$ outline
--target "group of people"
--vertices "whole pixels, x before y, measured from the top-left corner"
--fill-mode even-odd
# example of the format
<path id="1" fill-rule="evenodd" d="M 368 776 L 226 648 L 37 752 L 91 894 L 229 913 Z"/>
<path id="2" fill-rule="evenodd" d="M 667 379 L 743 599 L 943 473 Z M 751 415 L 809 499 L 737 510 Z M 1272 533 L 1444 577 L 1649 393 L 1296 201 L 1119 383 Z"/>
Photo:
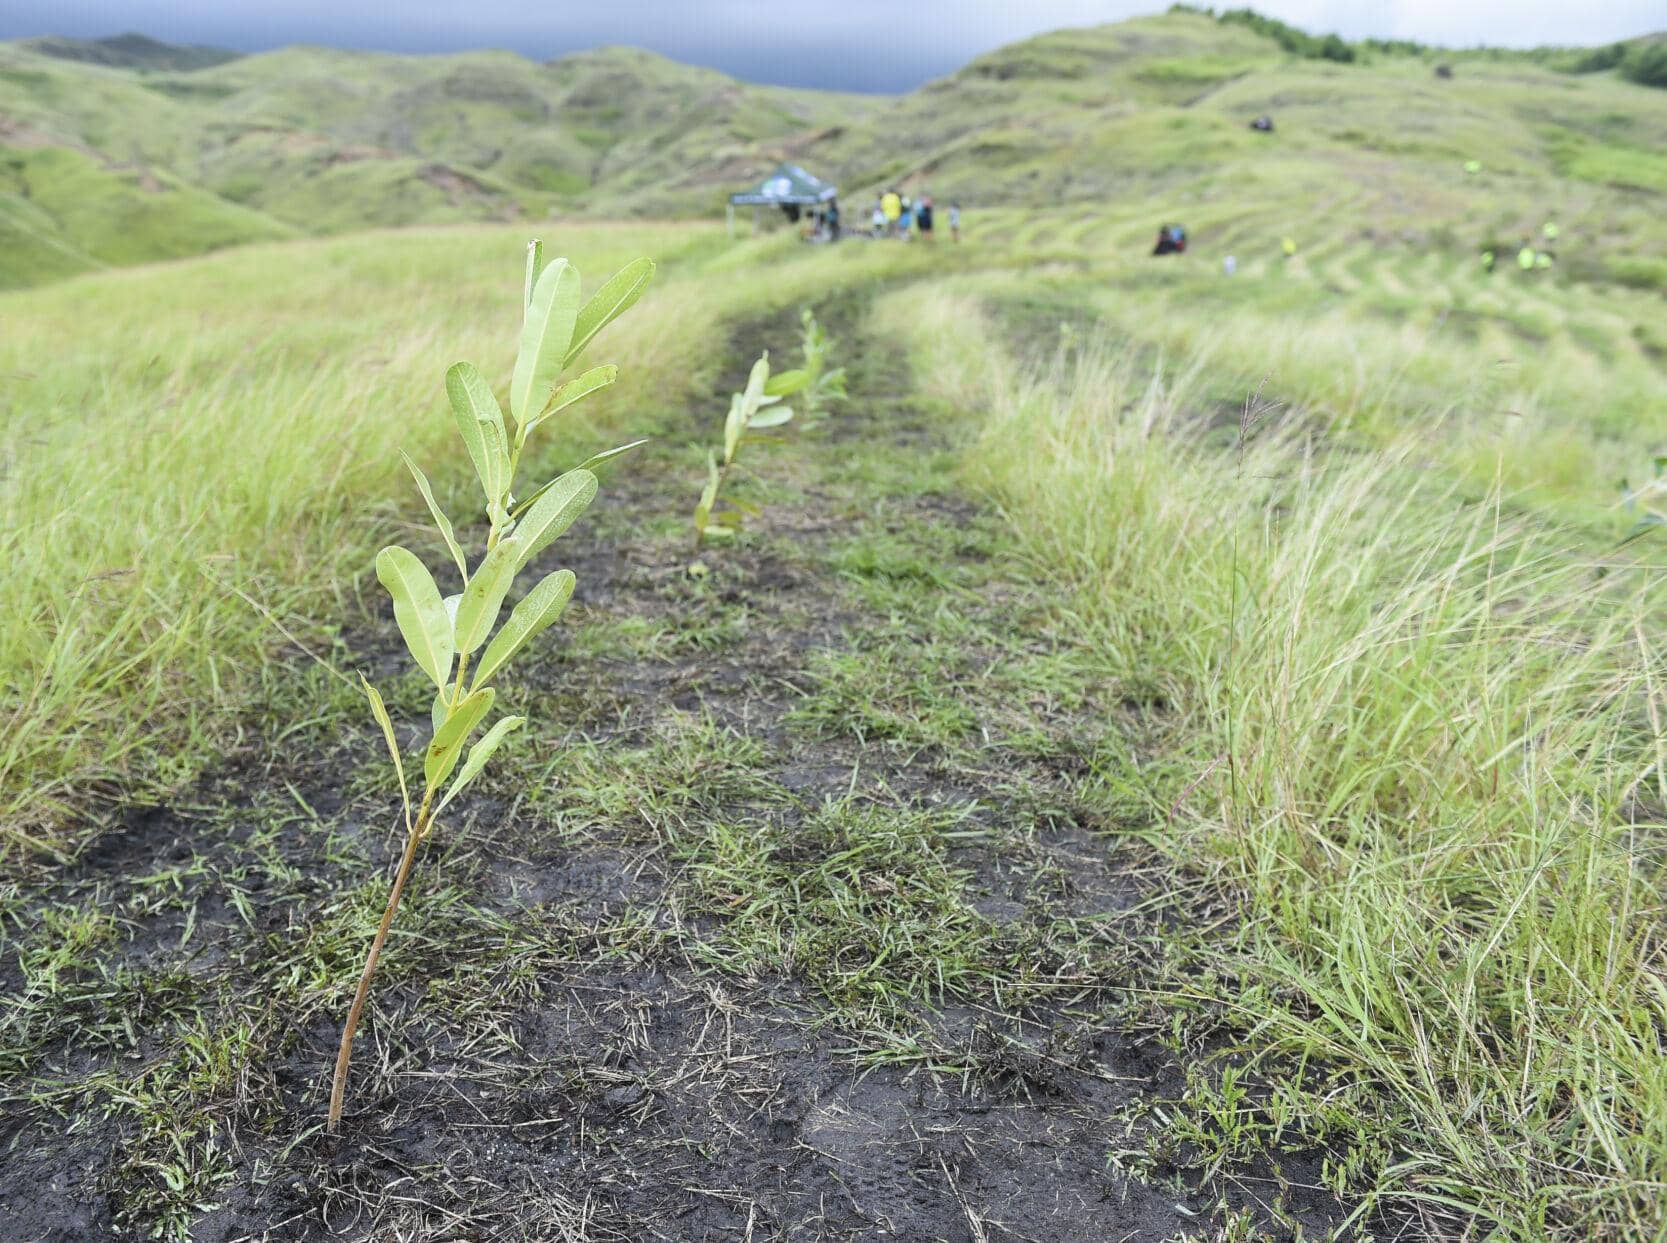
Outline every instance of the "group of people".
<path id="1" fill-rule="evenodd" d="M 935 236 L 936 213 L 931 195 L 922 195 L 917 201 L 893 188 L 876 199 L 872 208 L 870 237 L 908 240 L 916 237 L 931 242 Z M 826 242 L 837 241 L 843 234 L 840 206 L 836 198 L 801 214 L 796 206 L 789 211 L 793 218 L 799 220 L 801 236 L 807 241 Z M 947 225 L 953 241 L 960 242 L 961 207 L 953 202 L 947 210 Z"/>
<path id="2" fill-rule="evenodd" d="M 871 213 L 872 236 L 908 240 L 917 236 L 924 241 L 933 241 L 935 231 L 935 205 L 932 197 L 925 193 L 916 201 L 894 188 L 888 190 L 874 202 Z M 959 242 L 961 210 L 958 203 L 950 203 L 947 214 L 947 223 L 953 241 Z"/>

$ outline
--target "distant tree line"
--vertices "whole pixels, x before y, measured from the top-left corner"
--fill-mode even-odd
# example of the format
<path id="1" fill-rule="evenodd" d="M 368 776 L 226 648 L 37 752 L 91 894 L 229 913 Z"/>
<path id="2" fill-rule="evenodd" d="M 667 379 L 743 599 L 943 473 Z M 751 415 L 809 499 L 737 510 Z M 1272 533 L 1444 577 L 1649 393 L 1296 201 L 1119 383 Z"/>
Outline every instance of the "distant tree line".
<path id="1" fill-rule="evenodd" d="M 1553 68 L 1576 74 L 1615 70 L 1622 77 L 1642 85 L 1667 89 L 1667 38 L 1656 36 L 1651 38 L 1618 42 L 1589 49 L 1535 49 L 1546 53 L 1545 62 Z"/>
<path id="2" fill-rule="evenodd" d="M 1287 53 L 1300 58 L 1350 63 L 1367 56 L 1450 57 L 1457 55 L 1494 60 L 1526 60 L 1563 73 L 1581 74 L 1613 70 L 1626 79 L 1645 86 L 1667 88 L 1667 35 L 1655 35 L 1591 48 L 1543 47 L 1522 50 L 1486 47 L 1458 51 L 1409 40 L 1365 39 L 1351 42 L 1336 34 L 1316 35 L 1247 7 L 1217 11 L 1209 7 L 1176 2 L 1170 12 L 1185 12 L 1211 18 L 1221 24 L 1242 26 L 1276 42 Z"/>

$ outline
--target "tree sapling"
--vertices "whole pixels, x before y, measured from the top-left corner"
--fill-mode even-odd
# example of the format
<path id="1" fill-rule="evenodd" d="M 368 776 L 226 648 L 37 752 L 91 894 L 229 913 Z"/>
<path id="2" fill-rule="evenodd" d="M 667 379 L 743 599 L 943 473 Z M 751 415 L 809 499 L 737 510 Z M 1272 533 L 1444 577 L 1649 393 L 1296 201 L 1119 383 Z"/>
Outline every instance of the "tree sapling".
<path id="1" fill-rule="evenodd" d="M 790 371 L 771 377 L 767 351 L 753 365 L 745 391 L 733 394 L 725 425 L 721 460 L 714 449 L 708 452 L 708 477 L 693 515 L 697 548 L 708 538 L 730 538 L 740 530 L 745 515 L 758 516 L 758 507 L 721 496 L 742 444 L 768 439 L 758 433 L 787 424 L 794 412 L 780 401 L 804 388 L 809 378 L 804 370 Z M 727 508 L 717 509 L 720 499 Z"/>
<path id="2" fill-rule="evenodd" d="M 507 621 L 492 634 L 513 581 L 547 545 L 563 534 L 591 502 L 599 486 L 591 468 L 642 442 L 601 453 L 520 499 L 513 492 L 515 476 L 530 435 L 564 408 L 615 381 L 618 367 L 608 363 L 559 383 L 599 331 L 638 300 L 655 272 L 647 258 L 630 263 L 582 304 L 579 273 L 563 258 L 543 265 L 541 244 L 534 240 L 528 251 L 521 342 L 510 385 L 508 419 L 484 376 L 470 363 L 457 363 L 447 372 L 446 387 L 463 445 L 482 489 L 489 529 L 485 550 L 472 571 L 452 525 L 419 466 L 404 458 L 464 583 L 460 593 L 443 599 L 430 572 L 413 552 L 394 545 L 381 550 L 374 561 L 377 577 L 392 597 L 396 622 L 412 658 L 438 689 L 432 707 L 432 735 L 423 754 L 423 793 L 414 816 L 397 738 L 381 695 L 361 675 L 361 682 L 390 752 L 402 797 L 407 840 L 342 1033 L 328 1113 L 328 1130 L 334 1134 L 340 1123 L 353 1040 L 377 965 L 420 844 L 431 834 L 442 814 L 524 719 L 503 715 L 475 742 L 458 772 L 463 749 L 492 710 L 496 693 L 490 682 L 527 643 L 559 618 L 573 592 L 576 576 L 565 568 L 545 576 L 513 607 Z"/>

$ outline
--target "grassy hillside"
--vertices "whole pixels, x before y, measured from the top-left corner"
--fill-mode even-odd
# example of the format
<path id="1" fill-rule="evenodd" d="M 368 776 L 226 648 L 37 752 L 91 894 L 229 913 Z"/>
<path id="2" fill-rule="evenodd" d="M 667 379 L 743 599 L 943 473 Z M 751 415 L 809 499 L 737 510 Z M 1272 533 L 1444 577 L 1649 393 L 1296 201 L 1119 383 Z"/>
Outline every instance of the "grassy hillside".
<path id="1" fill-rule="evenodd" d="M 241 54 L 229 50 L 201 45 L 183 45 L 166 43 L 132 32 L 111 37 L 92 39 L 78 39 L 50 36 L 20 40 L 20 45 L 33 52 L 64 60 L 143 71 L 190 71 L 224 63 L 237 58 Z"/>
<path id="2" fill-rule="evenodd" d="M 848 207 L 892 183 L 975 204 L 1118 211 L 1138 203 L 1155 218 L 1238 216 L 1242 228 L 1315 236 L 1336 212 L 1377 242 L 1466 253 L 1537 230 L 1547 215 L 1581 224 L 1566 246 L 1578 273 L 1655 286 L 1667 184 L 1667 94 L 1628 82 L 1612 69 L 1570 75 L 1525 56 L 1450 56 L 1453 77 L 1437 78 L 1429 49 L 1361 51 L 1351 64 L 1294 55 L 1266 32 L 1186 11 L 1093 29 L 1057 32 L 998 50 L 897 100 L 757 87 L 634 49 L 604 48 L 539 65 L 504 51 L 413 58 L 298 46 L 189 70 L 145 72 L 47 55 L 27 42 L 0 46 L 0 150 L 14 165 L 42 147 L 77 152 L 0 191 L 9 244 L 0 253 L 0 282 L 16 286 L 79 267 L 198 251 L 242 240 L 398 224 L 530 219 L 569 214 L 717 216 L 725 192 L 789 157 L 843 184 Z M 72 221 L 58 205 L 83 190 L 54 184 L 58 168 L 67 182 L 97 171 L 114 182 Z M 191 203 L 147 212 L 132 200 L 147 187 L 195 191 Z M 1250 132 L 1246 122 L 1264 112 L 1276 117 L 1276 134 Z M 125 234 L 120 255 L 100 234 Z"/>
<path id="3" fill-rule="evenodd" d="M 0 285 L 17 285 L 87 267 L 162 258 L 295 233 L 332 233 L 373 226 L 546 217 L 557 212 L 649 216 L 713 211 L 723 188 L 764 172 L 774 143 L 868 112 L 870 100 L 755 86 L 633 49 L 605 48 L 541 65 L 502 51 L 413 58 L 298 46 L 210 65 L 137 72 L 121 59 L 68 59 L 62 47 L 25 42 L 0 45 L 0 164 L 15 174 L 0 190 Z"/>
<path id="4" fill-rule="evenodd" d="M 1094 1168 L 1222 1229 L 1285 1238 L 1354 1211 L 1379 1235 L 1654 1238 L 1666 1155 L 1660 1025 L 1667 1020 L 1650 964 L 1659 959 L 1660 552 L 1647 541 L 1620 551 L 1617 474 L 1667 444 L 1661 361 L 1636 335 L 1667 333 L 1654 297 L 1605 303 L 1592 288 L 1373 248 L 1338 230 L 1291 261 L 1251 253 L 1229 279 L 1210 258 L 1129 256 L 1143 221 L 1013 213 L 971 219 L 962 246 L 800 246 L 786 235 L 729 243 L 718 228 L 582 226 L 555 239 L 586 272 L 642 249 L 666 259 L 666 276 L 607 352 L 631 364 L 627 382 L 558 441 L 552 466 L 626 433 L 655 432 L 650 455 L 609 479 L 617 510 L 585 573 L 619 566 L 541 673 L 531 767 L 508 770 L 489 805 L 516 806 L 531 845 L 501 843 L 497 811 L 459 841 L 472 858 L 549 842 L 602 820 L 648 830 L 682 880 L 657 901 L 700 913 L 694 944 L 651 943 L 615 928 L 587 962 L 695 953 L 729 988 L 788 962 L 840 1056 L 875 1070 L 1014 1073 L 943 1034 L 930 1007 L 966 1003 L 1165 1033 L 1185 1078 L 1151 1081 L 1081 1141 Z M 331 963 L 374 916 L 360 825 L 384 808 L 388 785 L 362 768 L 373 739 L 309 656 L 387 672 L 370 551 L 397 530 L 433 553 L 404 500 L 396 446 L 441 462 L 440 373 L 467 355 L 507 371 L 520 226 L 388 233 L 251 248 L 2 296 L 4 405 L 20 456 L 2 506 L 23 624 L 5 630 L 1 763 L 13 857 L 69 860 L 20 893 L 61 920 L 28 941 L 26 1003 L 0 1049 L 29 1086 L 17 1105 L 40 1126 L 55 1110 L 98 1108 L 115 1155 L 90 1210 L 146 1229 L 181 1230 L 208 1204 L 255 1194 L 262 1178 L 218 1138 L 284 1148 L 284 1186 L 329 1186 L 279 1100 L 313 1101 L 318 1039 L 277 1082 L 186 1071 L 201 1059 L 244 1061 L 338 1002 Z M 333 921 L 323 941 L 292 932 L 278 960 L 235 917 L 235 958 L 144 1028 L 157 1062 L 114 1063 L 90 1080 L 52 1050 L 94 1022 L 114 1058 L 127 1044 L 101 974 L 161 990 L 170 957 L 130 964 L 117 926 L 63 924 L 80 884 L 153 918 L 151 901 L 105 873 L 100 843 L 148 834 L 135 789 L 222 830 L 191 829 L 189 894 L 255 873 L 296 910 Z M 724 342 L 801 304 L 847 309 L 839 359 L 864 370 L 863 410 L 836 414 L 760 471 L 747 497 L 768 503 L 740 544 L 706 556 L 720 585 L 709 594 L 686 574 L 688 511 L 719 406 L 710 393 L 744 361 Z M 1137 844 L 1164 860 L 1166 968 L 1073 904 L 1083 859 L 1044 857 L 1067 906 L 989 900 L 946 861 L 992 839 L 1001 875 L 1050 850 L 1063 823 L 1088 859 Z M 862 857 L 857 906 L 839 873 L 807 873 L 770 750 L 848 745 L 878 811 L 827 825 L 829 868 Z M 477 965 L 451 889 L 417 899 L 432 972 L 444 948 Z M 919 822 L 884 800 L 946 781 L 973 809 Z M 780 721 L 722 701 L 722 686 L 790 687 Z M 1138 999 L 1086 1015 L 1086 991 L 1146 964 Z M 965 503 L 995 507 L 964 579 Z M 1067 784 L 1044 796 L 1028 775 L 1015 787 L 991 775 L 1038 763 Z M 483 1013 L 461 975 L 442 1025 Z M 782 617 L 783 593 L 825 582 L 832 595 Z M 1270 1208 L 1209 1188 L 1268 1178 Z M 612 1222 L 646 1211 L 640 1191 L 614 1186 Z M 250 799 L 294 848 L 260 831 L 242 842 Z M 458 470 L 434 470 L 445 503 L 469 496 Z M 419 1025 L 394 1038 L 414 1059 L 431 1039 Z M 415 684 L 398 684 L 399 712 L 427 711 Z"/>
<path id="5" fill-rule="evenodd" d="M 6 52 L 38 102 L 7 116 L 19 271 L 48 285 L 0 293 L 0 537 L 10 624 L 0 628 L 1 1062 L 17 1157 L 0 1175 L 0 1207 L 34 1233 L 232 1236 L 270 1226 L 569 1237 L 849 1237 L 1460 1238 L 1656 1241 L 1667 1231 L 1667 998 L 1663 986 L 1667 582 L 1659 538 L 1626 539 L 1641 517 L 1667 518 L 1667 213 L 1653 173 L 1667 98 L 1603 71 L 1571 77 L 1519 58 L 1464 58 L 1441 80 L 1421 54 L 1299 58 L 1245 26 L 1179 13 L 1005 48 L 877 114 L 784 137 L 797 100 L 616 49 L 536 68 L 497 53 L 430 61 L 294 49 L 161 78 L 99 67 L 79 94 L 42 58 Z M 744 162 L 778 143 L 860 185 L 900 182 L 967 205 L 964 242 L 802 245 L 784 229 L 731 241 L 715 223 L 546 222 L 538 231 L 595 280 L 637 252 L 663 261 L 651 293 L 598 343 L 623 378 L 550 444 L 547 469 L 634 434 L 654 443 L 605 470 L 603 508 L 560 547 L 582 587 L 518 695 L 531 745 L 488 778 L 429 849 L 398 928 L 344 1147 L 316 1134 L 330 1038 L 379 906 L 398 796 L 350 673 L 377 678 L 407 739 L 433 692 L 402 667 L 370 555 L 392 537 L 445 560 L 395 450 L 421 459 L 454 515 L 475 495 L 449 444 L 442 373 L 458 357 L 509 373 L 527 219 L 350 234 L 358 203 L 420 222 L 568 201 L 522 179 L 587 158 L 594 202 L 666 152 L 634 134 L 659 124 Z M 829 322 L 853 400 L 762 450 L 735 487 L 762 511 L 733 544 L 693 552 L 688 522 L 723 407 L 758 350 L 793 359 L 804 305 Z M 140 258 L 146 194 L 266 241 L 179 263 L 71 274 Z M 536 160 L 462 161 L 544 91 L 561 99 Z M 441 1152 L 482 1181 L 438 1177 L 416 1205 L 403 1178 Z M 148 95 L 113 161 L 89 143 Z M 1188 254 L 1146 254 L 1162 220 L 1189 226 Z M 1550 269 L 1516 269 L 1520 238 L 1557 252 Z M 659 75 L 661 94 L 617 104 L 622 85 Z"/>

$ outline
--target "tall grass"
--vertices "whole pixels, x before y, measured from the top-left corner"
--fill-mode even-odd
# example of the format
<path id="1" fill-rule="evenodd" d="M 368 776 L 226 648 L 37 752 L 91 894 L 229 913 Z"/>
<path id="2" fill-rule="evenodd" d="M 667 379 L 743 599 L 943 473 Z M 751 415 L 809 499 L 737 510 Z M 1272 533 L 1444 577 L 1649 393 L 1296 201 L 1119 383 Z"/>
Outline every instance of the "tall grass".
<path id="1" fill-rule="evenodd" d="M 295 643 L 324 655 L 341 620 L 359 618 L 355 595 L 372 553 L 404 521 L 426 526 L 424 515 L 364 499 L 410 493 L 393 445 L 422 458 L 452 434 L 441 378 L 451 357 L 474 356 L 489 373 L 507 373 L 525 226 L 417 230 L 246 248 L 188 262 L 83 277 L 50 288 L 0 295 L 0 425 L 9 437 L 0 483 L 0 552 L 7 556 L 0 635 L 0 855 L 22 845 L 61 850 L 70 819 L 89 823 L 89 795 L 103 788 L 122 798 L 137 780 L 169 789 L 205 758 L 276 657 L 303 661 Z M 548 253 L 569 255 L 582 270 L 605 272 L 642 253 L 662 260 L 661 276 L 634 313 L 609 329 L 597 348 L 625 363 L 624 380 L 602 393 L 554 438 L 553 457 L 569 465 L 603 446 L 612 427 L 645 435 L 689 417 L 687 398 L 716 375 L 731 321 L 807 302 L 835 283 L 919 270 L 935 261 L 922 247 L 806 248 L 787 235 L 730 245 L 708 225 L 548 225 L 542 229 Z M 434 480 L 444 502 L 472 484 L 461 476 Z"/>
<path id="2" fill-rule="evenodd" d="M 420 456 L 448 434 L 442 362 L 457 353 L 506 364 L 520 270 L 521 230 L 475 228 L 250 249 L 190 263 L 85 277 L 47 289 L 0 296 L 0 373 L 9 450 L 0 485 L 0 547 L 6 560 L 0 660 L 0 847 L 53 841 L 45 827 L 102 781 L 146 776 L 167 783 L 204 754 L 205 731 L 218 728 L 280 638 L 267 614 L 315 650 L 324 649 L 372 549 L 400 516 L 360 498 L 390 495 L 402 476 L 397 454 L 369 451 L 393 442 Z M 712 331 L 675 285 L 610 332 L 606 345 L 634 364 L 593 416 L 605 421 L 629 406 L 652 413 L 677 394 L 667 377 L 698 373 Z M 647 249 L 672 259 L 710 234 L 685 227 L 585 227 L 549 237 L 587 270 L 605 271 Z M 579 458 L 598 446 L 578 427 L 564 452 Z"/>
<path id="3" fill-rule="evenodd" d="M 1433 1214 L 1475 1211 L 1519 1238 L 1655 1237 L 1667 1222 L 1667 1005 L 1662 938 L 1661 615 L 1639 575 L 1616 566 L 1606 577 L 1556 529 L 1508 514 L 1510 496 L 1462 494 L 1428 460 L 1427 442 L 1345 450 L 1296 418 L 1224 428 L 1196 415 L 1197 374 L 1158 380 L 1104 345 L 1058 356 L 1034 373 L 1003 359 L 975 300 L 924 288 L 893 297 L 882 314 L 885 330 L 912 336 L 923 385 L 955 405 L 984 412 L 973 474 L 1006 508 L 1040 561 L 1075 584 L 1106 648 L 1139 677 L 1163 679 L 1182 715 L 1200 780 L 1176 808 L 1173 849 L 1240 897 L 1248 918 L 1222 962 L 1254 983 L 1237 1002 L 1273 1050 L 1313 1055 L 1380 1090 L 1377 1124 L 1401 1157 L 1380 1172 L 1382 1187 Z"/>

